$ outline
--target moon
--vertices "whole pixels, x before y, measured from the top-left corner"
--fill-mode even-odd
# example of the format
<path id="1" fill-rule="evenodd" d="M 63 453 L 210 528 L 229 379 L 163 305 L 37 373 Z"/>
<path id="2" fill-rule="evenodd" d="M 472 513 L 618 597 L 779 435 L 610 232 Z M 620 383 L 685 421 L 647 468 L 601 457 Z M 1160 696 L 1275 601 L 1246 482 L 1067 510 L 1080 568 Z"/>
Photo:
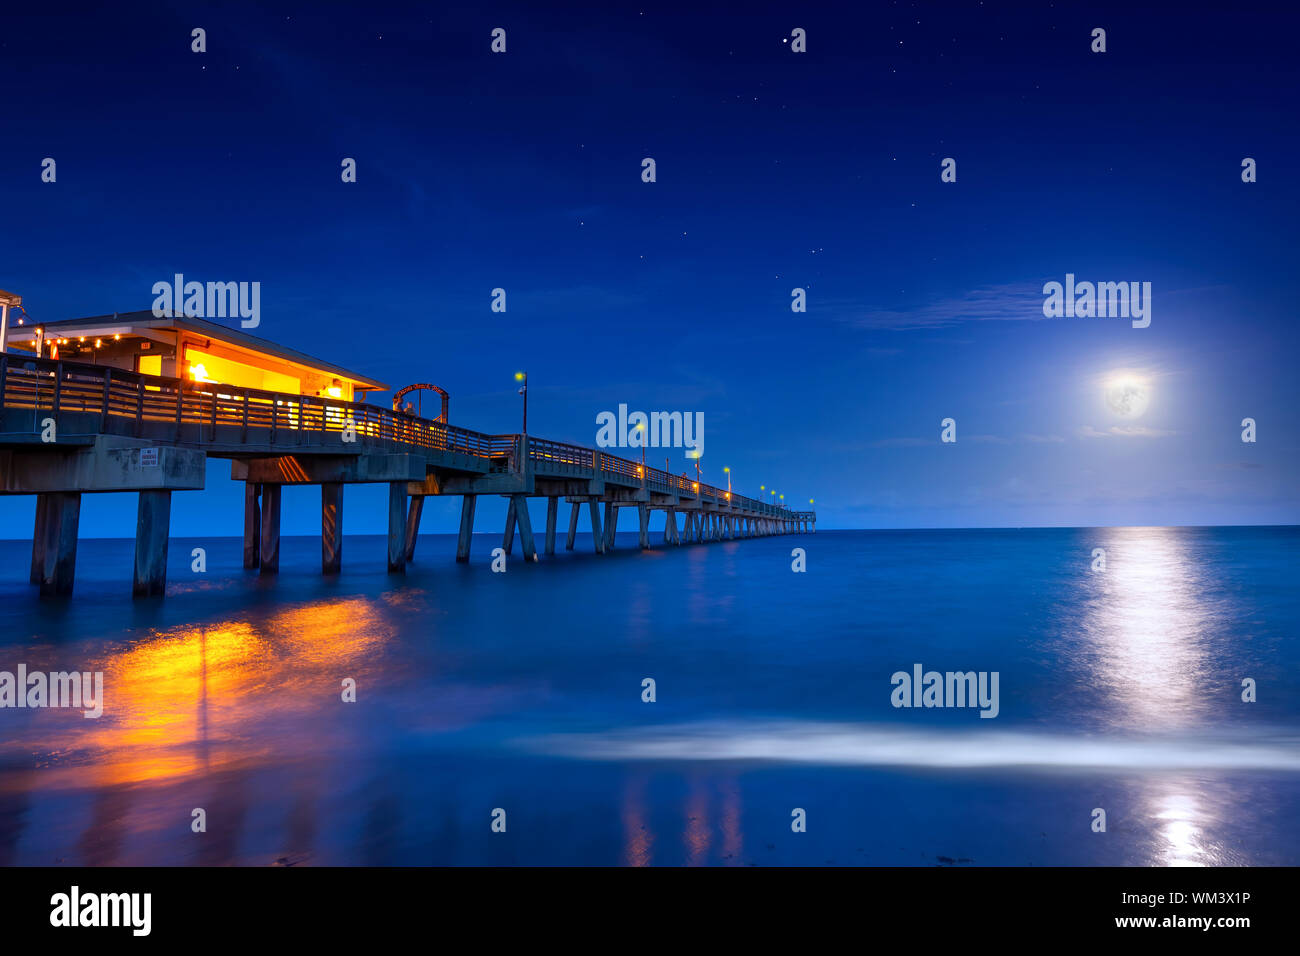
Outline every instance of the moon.
<path id="1" fill-rule="evenodd" d="M 1106 384 L 1104 395 L 1106 403 L 1110 410 L 1121 418 L 1132 419 L 1139 418 L 1146 410 L 1150 401 L 1150 390 L 1146 383 L 1134 377 L 1114 378 Z"/>

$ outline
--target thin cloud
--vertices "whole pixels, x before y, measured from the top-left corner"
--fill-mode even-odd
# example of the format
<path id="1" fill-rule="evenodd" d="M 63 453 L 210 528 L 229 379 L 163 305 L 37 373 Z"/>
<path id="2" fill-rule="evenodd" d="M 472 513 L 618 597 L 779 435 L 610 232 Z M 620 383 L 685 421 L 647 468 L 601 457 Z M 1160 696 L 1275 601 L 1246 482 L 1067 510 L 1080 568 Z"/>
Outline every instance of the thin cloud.
<path id="1" fill-rule="evenodd" d="M 1023 434 L 1013 438 L 991 434 L 959 435 L 958 443 L 1010 445 L 1018 442 L 1035 443 L 1060 443 L 1066 440 L 1060 436 L 1054 435 Z M 917 437 L 894 437 L 869 442 L 867 447 L 921 447 L 936 444 L 936 440 Z M 1097 433 L 1096 437 L 1104 437 L 1104 433 Z"/>
<path id="2" fill-rule="evenodd" d="M 888 447 L 917 447 L 929 445 L 934 443 L 933 441 L 921 438 L 909 437 L 900 437 L 898 438 L 890 438 L 878 440 L 868 443 L 869 447 L 885 448 Z"/>
<path id="3" fill-rule="evenodd" d="M 1124 437 L 1165 437 L 1175 435 L 1176 431 L 1150 428 L 1146 426 L 1134 425 L 1136 426 L 1114 426 L 1109 430 L 1113 434 Z"/>
<path id="4" fill-rule="evenodd" d="M 1114 436 L 1132 438 L 1150 438 L 1167 437 L 1177 434 L 1176 431 L 1156 429 L 1141 425 L 1123 426 L 1114 426 L 1102 432 L 1090 425 L 1084 425 L 1077 431 L 1081 438 L 1105 438 Z"/>
<path id="5" fill-rule="evenodd" d="M 852 327 L 865 329 L 892 330 L 948 327 L 975 321 L 1020 321 L 1043 320 L 1041 284 L 1029 281 L 975 289 L 961 296 L 944 298 L 912 308 L 888 309 L 862 309 L 846 303 L 839 308 L 838 320 Z"/>

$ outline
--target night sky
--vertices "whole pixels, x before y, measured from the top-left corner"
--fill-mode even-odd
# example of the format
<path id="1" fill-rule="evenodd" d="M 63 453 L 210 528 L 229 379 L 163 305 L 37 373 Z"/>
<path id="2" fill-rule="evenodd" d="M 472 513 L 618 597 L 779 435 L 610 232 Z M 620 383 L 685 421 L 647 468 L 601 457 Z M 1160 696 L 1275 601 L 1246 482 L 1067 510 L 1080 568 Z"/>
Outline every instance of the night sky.
<path id="1" fill-rule="evenodd" d="M 262 336 L 398 386 L 428 380 L 450 390 L 452 423 L 496 433 L 519 430 L 515 370 L 528 370 L 530 433 L 592 446 L 601 410 L 699 410 L 705 417 L 704 479 L 756 495 L 763 483 L 797 507 L 814 497 L 822 528 L 1296 523 L 1300 518 L 1296 304 L 1298 170 L 1296 41 L 1300 13 L 1240 2 L 1220 13 L 1177 5 L 956 3 L 663 5 L 487 4 L 316 4 L 104 5 L 76 14 L 10 4 L 0 18 L 1 194 L 0 287 L 20 294 L 35 321 L 151 308 L 153 283 L 172 278 L 262 282 Z M 1070 274 L 1091 281 L 1150 281 L 1154 295 L 1149 329 L 1118 318 L 1043 318 L 1043 284 Z M 172 535 L 238 534 L 242 490 L 215 461 L 205 491 L 174 495 Z M 86 496 L 82 536 L 133 534 L 134 495 Z M 1115 369 L 1137 370 L 1150 389 L 1146 414 L 1124 421 L 1104 402 L 1100 382 Z M 348 489 L 347 531 L 382 531 L 386 488 Z M 320 527 L 316 489 L 289 489 L 283 530 L 311 534 Z M 10 537 L 29 536 L 34 498 L 0 499 Z M 453 531 L 456 501 L 429 502 L 423 530 Z M 508 312 L 489 311 L 492 288 L 507 289 Z M 957 420 L 957 443 L 940 443 L 940 420 Z M 340 182 L 342 158 L 357 159 L 358 182 Z M 940 182 L 942 158 L 957 159 L 957 183 Z M 191 53 L 191 28 L 207 30 L 207 53 Z M 42 158 L 57 159 L 57 183 L 41 183 Z M 507 30 L 507 53 L 490 52 L 492 28 Z M 1107 30 L 1107 53 L 1090 52 L 1092 28 Z M 790 311 L 792 288 L 807 289 L 807 313 Z M 1242 418 L 1257 420 L 1258 442 L 1241 442 Z M 657 183 L 641 182 L 642 158 L 657 160 Z M 1257 160 L 1258 182 L 1242 183 L 1242 158 Z M 807 53 L 791 52 L 793 28 L 807 30 Z M 496 512 L 480 508 L 480 531 L 497 528 Z"/>

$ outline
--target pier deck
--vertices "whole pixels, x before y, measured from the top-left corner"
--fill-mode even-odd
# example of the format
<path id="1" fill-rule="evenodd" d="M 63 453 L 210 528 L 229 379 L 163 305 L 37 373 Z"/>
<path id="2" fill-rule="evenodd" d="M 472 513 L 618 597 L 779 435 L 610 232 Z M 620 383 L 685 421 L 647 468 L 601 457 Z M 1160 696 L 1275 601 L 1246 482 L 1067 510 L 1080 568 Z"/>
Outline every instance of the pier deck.
<path id="1" fill-rule="evenodd" d="M 322 488 L 322 571 L 337 572 L 341 561 L 342 488 L 350 483 L 386 483 L 390 487 L 388 570 L 401 573 L 413 555 L 425 496 L 463 496 L 457 561 L 468 561 L 477 495 L 491 494 L 510 498 L 503 547 L 511 554 L 517 528 L 524 559 L 538 560 L 527 504 L 529 496 L 548 499 L 543 554 L 554 554 L 560 498 L 570 505 L 565 548 L 573 550 L 582 505 L 587 505 L 595 551 L 612 551 L 619 508 L 638 510 L 640 548 L 650 548 L 650 512 L 664 511 L 663 541 L 674 544 L 815 530 L 815 512 L 795 511 L 586 447 L 517 434 L 487 434 L 369 404 L 227 386 L 138 373 L 110 367 L 0 353 L 0 494 L 38 494 L 31 580 L 46 594 L 72 591 L 77 523 L 82 493 L 137 492 L 140 496 L 134 589 L 138 595 L 161 594 L 165 587 L 166 546 L 171 492 L 204 488 L 207 457 L 232 459 L 232 479 L 246 482 L 244 564 L 268 574 L 278 571 L 280 492 L 284 485 L 316 484 Z"/>

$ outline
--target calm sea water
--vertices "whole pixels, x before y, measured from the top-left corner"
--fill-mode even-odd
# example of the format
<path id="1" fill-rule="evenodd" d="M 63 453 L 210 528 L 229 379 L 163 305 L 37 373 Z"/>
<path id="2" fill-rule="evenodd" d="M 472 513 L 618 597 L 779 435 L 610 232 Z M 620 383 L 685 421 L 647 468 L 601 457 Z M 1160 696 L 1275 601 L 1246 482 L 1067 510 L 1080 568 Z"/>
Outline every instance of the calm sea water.
<path id="1" fill-rule="evenodd" d="M 451 536 L 424 536 L 406 576 L 386 575 L 382 538 L 347 537 L 342 576 L 322 578 L 317 538 L 285 538 L 278 578 L 242 571 L 238 539 L 173 540 L 167 599 L 133 602 L 129 593 L 131 541 L 82 540 L 74 597 L 42 602 L 27 583 L 30 544 L 0 541 L 0 669 L 104 671 L 106 711 L 97 721 L 70 710 L 0 709 L 0 864 L 824 864 L 828 865 L 1300 864 L 1300 599 L 1295 588 L 1300 529 L 1136 529 L 832 532 L 638 552 L 632 534 L 607 558 L 581 550 L 492 574 L 489 553 L 500 538 L 476 536 L 474 563 L 457 566 Z M 973 708 L 893 708 L 891 674 L 924 669 L 999 672 L 1000 714 L 983 720 Z M 207 548 L 207 573 L 190 571 L 193 546 Z M 791 572 L 793 547 L 807 549 L 807 573 Z M 1107 832 L 1092 833 L 1093 808 L 1106 809 Z M 793 809 L 806 810 L 807 833 L 791 832 Z M 1242 679 L 1255 679 L 1258 702 L 1242 702 Z M 1093 548 L 1106 548 L 1106 572 L 1091 571 Z M 343 679 L 356 680 L 357 703 L 341 701 Z M 206 811 L 207 833 L 191 832 L 193 809 Z M 491 832 L 493 809 L 506 810 L 506 833 Z M 656 680 L 656 702 L 641 701 L 645 677 Z"/>

